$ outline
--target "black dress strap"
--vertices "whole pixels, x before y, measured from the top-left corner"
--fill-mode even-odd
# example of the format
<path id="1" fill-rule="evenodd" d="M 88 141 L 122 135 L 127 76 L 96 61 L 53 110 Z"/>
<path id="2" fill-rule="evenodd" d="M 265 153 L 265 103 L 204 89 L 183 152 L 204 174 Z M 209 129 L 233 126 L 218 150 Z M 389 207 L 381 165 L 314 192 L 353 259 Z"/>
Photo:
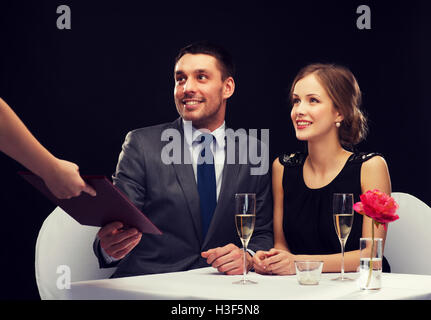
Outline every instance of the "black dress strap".
<path id="1" fill-rule="evenodd" d="M 291 167 L 302 166 L 306 158 L 307 154 L 303 152 L 294 152 L 292 153 L 285 153 L 281 154 L 278 158 L 280 163 L 284 166 Z M 377 152 L 361 152 L 352 154 L 348 160 L 348 162 L 353 163 L 361 163 L 366 161 L 370 159 L 375 156 L 379 156 L 384 157 L 381 153 Z"/>
<path id="2" fill-rule="evenodd" d="M 380 156 L 384 158 L 382 154 L 377 152 L 362 152 L 358 153 L 352 154 L 348 161 L 352 163 L 361 163 L 366 161 L 370 159 L 375 156 Z"/>
<path id="3" fill-rule="evenodd" d="M 287 153 L 283 154 L 278 157 L 279 161 L 283 166 L 292 167 L 299 166 L 303 164 L 305 160 L 306 156 L 306 154 L 302 152 L 294 152 L 292 153 Z"/>

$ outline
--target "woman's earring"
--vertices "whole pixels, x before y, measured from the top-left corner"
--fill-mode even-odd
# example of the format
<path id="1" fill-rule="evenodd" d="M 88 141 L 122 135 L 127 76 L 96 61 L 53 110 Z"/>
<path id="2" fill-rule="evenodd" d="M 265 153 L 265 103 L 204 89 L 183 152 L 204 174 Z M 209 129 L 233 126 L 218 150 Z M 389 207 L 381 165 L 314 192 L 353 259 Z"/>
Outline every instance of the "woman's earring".
<path id="1" fill-rule="evenodd" d="M 336 122 L 335 124 L 338 129 L 341 125 L 341 123 L 340 122 Z"/>

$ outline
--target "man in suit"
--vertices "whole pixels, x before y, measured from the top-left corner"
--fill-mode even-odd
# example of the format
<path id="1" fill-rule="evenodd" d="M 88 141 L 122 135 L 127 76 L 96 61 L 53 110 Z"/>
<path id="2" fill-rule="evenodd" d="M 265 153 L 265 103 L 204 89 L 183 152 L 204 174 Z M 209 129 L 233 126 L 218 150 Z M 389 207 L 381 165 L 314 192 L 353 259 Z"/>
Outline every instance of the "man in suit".
<path id="1" fill-rule="evenodd" d="M 113 277 L 180 271 L 203 267 L 210 265 L 227 274 L 242 274 L 244 266 L 242 247 L 235 226 L 235 193 L 256 193 L 256 219 L 255 230 L 248 246 L 246 269 L 252 268 L 252 254 L 258 250 L 268 250 L 273 246 L 272 225 L 272 202 L 269 172 L 255 175 L 251 174 L 253 164 L 244 159 L 244 150 L 252 151 L 246 147 L 256 145 L 261 152 L 266 147 L 253 138 L 246 135 L 246 140 L 226 134 L 225 121 L 226 103 L 235 91 L 235 83 L 233 78 L 234 68 L 230 55 L 221 47 L 205 42 L 193 44 L 181 49 L 176 59 L 174 74 L 175 79 L 174 100 L 180 117 L 173 122 L 134 130 L 127 134 L 113 179 L 114 184 L 127 195 L 132 202 L 162 231 L 162 235 L 141 234 L 134 228 L 124 229 L 122 222 L 113 222 L 100 229 L 94 248 L 102 267 L 118 266 Z M 181 147 L 170 151 L 182 150 L 180 161 L 166 162 L 166 148 L 175 141 L 165 139 L 172 131 L 180 137 Z M 235 150 L 234 161 L 228 161 L 227 150 Z M 225 148 L 229 143 L 235 148 Z"/>

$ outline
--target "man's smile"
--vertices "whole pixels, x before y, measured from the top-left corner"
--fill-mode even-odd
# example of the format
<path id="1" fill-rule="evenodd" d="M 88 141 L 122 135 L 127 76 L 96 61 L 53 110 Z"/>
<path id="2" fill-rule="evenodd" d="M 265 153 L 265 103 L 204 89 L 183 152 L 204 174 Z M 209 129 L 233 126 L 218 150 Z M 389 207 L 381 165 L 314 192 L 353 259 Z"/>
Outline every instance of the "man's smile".
<path id="1" fill-rule="evenodd" d="M 184 108 L 188 110 L 192 110 L 196 109 L 199 105 L 205 101 L 204 99 L 188 98 L 186 99 L 182 99 L 181 102 L 182 103 Z"/>

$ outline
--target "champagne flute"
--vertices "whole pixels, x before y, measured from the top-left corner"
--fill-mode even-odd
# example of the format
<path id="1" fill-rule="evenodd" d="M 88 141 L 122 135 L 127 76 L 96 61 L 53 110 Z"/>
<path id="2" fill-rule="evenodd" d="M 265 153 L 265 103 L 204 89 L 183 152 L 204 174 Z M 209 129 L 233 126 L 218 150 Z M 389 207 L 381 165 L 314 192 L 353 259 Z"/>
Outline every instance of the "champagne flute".
<path id="1" fill-rule="evenodd" d="M 354 217 L 353 204 L 353 194 L 349 193 L 335 193 L 333 196 L 333 217 L 335 229 L 341 245 L 342 260 L 341 267 L 341 276 L 332 280 L 344 281 L 354 280 L 344 276 L 344 254 L 345 246 L 346 242 L 351 230 L 353 222 Z"/>
<path id="2" fill-rule="evenodd" d="M 256 206 L 256 195 L 253 193 L 244 193 L 240 194 L 235 194 L 235 219 L 236 227 L 237 231 L 242 243 L 243 247 L 243 252 L 244 264 L 243 275 L 242 279 L 232 283 L 245 285 L 250 284 L 256 284 L 256 282 L 246 279 L 247 270 L 246 259 L 246 254 L 248 243 L 253 233 L 255 224 L 256 214 L 255 216 Z"/>

